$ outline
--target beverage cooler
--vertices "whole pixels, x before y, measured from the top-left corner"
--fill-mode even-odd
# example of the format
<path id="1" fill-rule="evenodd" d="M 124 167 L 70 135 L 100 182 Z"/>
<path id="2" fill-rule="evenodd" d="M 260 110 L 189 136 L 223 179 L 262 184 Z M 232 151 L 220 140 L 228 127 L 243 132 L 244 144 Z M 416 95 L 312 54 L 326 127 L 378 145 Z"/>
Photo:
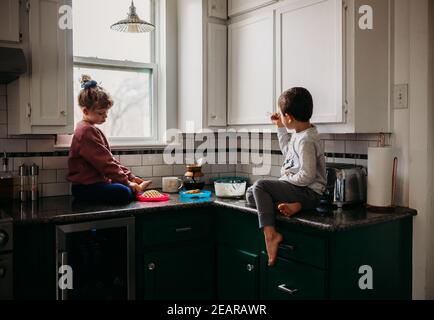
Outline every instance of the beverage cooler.
<path id="1" fill-rule="evenodd" d="M 61 225 L 56 227 L 57 293 L 57 300 L 131 300 L 135 298 L 135 225 L 134 218 L 97 221 L 77 224 Z"/>

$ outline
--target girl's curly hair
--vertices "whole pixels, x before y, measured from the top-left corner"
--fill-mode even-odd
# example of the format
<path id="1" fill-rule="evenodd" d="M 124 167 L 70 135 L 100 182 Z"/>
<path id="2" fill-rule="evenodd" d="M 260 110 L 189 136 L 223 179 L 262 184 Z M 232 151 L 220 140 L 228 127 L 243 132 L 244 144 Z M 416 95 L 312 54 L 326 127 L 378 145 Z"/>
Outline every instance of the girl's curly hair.
<path id="1" fill-rule="evenodd" d="M 80 83 L 82 84 L 82 89 L 79 94 L 78 99 L 78 103 L 81 108 L 86 108 L 90 110 L 101 109 L 109 109 L 114 105 L 114 101 L 110 95 L 105 89 L 98 85 L 96 81 L 92 80 L 91 76 L 87 75 L 82 75 L 80 79 Z"/>

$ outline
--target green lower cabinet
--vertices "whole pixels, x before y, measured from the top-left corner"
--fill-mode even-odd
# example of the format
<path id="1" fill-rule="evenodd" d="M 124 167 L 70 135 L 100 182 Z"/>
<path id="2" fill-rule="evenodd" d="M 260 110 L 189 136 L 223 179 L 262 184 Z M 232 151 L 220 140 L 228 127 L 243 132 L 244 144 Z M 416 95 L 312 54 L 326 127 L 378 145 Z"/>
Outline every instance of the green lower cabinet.
<path id="1" fill-rule="evenodd" d="M 322 270 L 289 260 L 278 257 L 274 267 L 268 267 L 267 263 L 268 257 L 264 252 L 261 256 L 261 298 L 267 300 L 317 300 L 326 299 L 326 272 Z"/>
<path id="2" fill-rule="evenodd" d="M 259 265 L 259 256 L 240 250 L 222 245 L 218 247 L 217 264 L 217 298 L 224 300 L 254 300 L 259 298 L 259 274 L 260 270 Z"/>
<path id="3" fill-rule="evenodd" d="M 164 249 L 160 249 L 154 252 L 145 254 L 144 259 L 144 299 L 150 299 L 173 300 L 192 300 L 213 299 L 215 295 L 215 288 L 214 284 L 215 276 L 214 268 L 215 262 L 215 255 L 214 246 L 210 245 L 190 245 L 188 246 L 180 246 Z"/>

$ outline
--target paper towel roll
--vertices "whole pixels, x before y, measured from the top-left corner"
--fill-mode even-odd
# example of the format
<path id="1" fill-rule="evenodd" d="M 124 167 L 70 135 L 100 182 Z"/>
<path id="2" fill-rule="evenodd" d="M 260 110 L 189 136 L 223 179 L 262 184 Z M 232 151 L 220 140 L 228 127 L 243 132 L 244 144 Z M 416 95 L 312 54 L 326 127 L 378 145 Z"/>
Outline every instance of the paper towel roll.
<path id="1" fill-rule="evenodd" d="M 396 150 L 391 147 L 385 147 L 381 148 L 368 148 L 368 175 L 367 192 L 368 190 L 367 202 L 369 206 L 378 207 L 390 207 L 393 205 L 392 200 L 393 182 L 394 160 L 396 156 Z"/>

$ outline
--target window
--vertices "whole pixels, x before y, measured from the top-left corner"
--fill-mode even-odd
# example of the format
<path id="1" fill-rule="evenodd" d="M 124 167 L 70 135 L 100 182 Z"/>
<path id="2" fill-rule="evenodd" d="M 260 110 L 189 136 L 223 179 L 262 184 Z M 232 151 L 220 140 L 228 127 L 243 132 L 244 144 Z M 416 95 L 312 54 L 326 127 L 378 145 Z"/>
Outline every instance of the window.
<path id="1" fill-rule="evenodd" d="M 155 33 L 132 34 L 113 31 L 109 27 L 114 23 L 125 18 L 132 0 L 73 0 L 74 37 L 74 84 L 75 110 L 74 119 L 77 124 L 83 117 L 77 101 L 77 97 L 81 88 L 79 81 L 81 74 L 88 74 L 110 93 L 114 101 L 114 105 L 109 112 L 108 120 L 101 128 L 114 144 L 127 144 L 157 141 L 157 105 L 156 101 L 157 89 L 157 68 L 155 62 Z M 134 4 L 141 19 L 152 22 L 154 21 L 154 0 L 135 0 Z"/>

